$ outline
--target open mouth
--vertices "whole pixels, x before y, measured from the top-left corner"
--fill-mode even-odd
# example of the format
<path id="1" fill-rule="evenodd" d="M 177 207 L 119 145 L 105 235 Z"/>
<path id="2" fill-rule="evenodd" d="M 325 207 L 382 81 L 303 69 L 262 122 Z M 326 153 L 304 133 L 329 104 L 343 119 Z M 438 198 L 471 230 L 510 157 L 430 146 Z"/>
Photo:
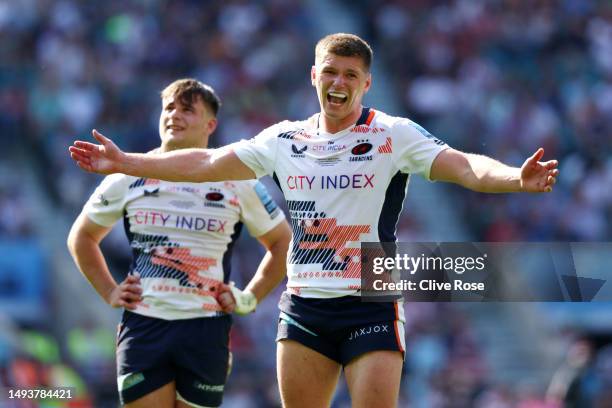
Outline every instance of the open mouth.
<path id="1" fill-rule="evenodd" d="M 330 104 L 339 106 L 343 104 L 348 100 L 348 96 L 346 94 L 339 92 L 332 91 L 327 93 L 327 100 Z"/>

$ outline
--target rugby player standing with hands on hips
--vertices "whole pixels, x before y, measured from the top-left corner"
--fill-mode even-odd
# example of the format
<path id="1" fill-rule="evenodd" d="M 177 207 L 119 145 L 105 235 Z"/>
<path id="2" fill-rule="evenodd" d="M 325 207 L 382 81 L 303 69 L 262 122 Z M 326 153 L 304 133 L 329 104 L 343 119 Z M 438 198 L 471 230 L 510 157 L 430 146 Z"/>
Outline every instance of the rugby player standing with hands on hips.
<path id="1" fill-rule="evenodd" d="M 124 153 L 109 139 L 94 131 L 94 137 L 100 145 L 77 140 L 70 149 L 71 156 L 84 170 L 106 174 L 115 172 L 174 181 L 211 181 L 248 179 L 271 175 L 283 192 L 291 213 L 293 236 L 288 262 L 288 284 L 280 302 L 277 357 L 278 378 L 283 405 L 287 407 L 329 407 L 342 367 L 345 373 L 353 407 L 391 407 L 397 405 L 404 352 L 403 305 L 399 302 L 360 302 L 360 242 L 393 242 L 410 174 L 419 173 L 427 179 L 452 182 L 479 192 L 551 192 L 558 173 L 556 160 L 541 162 L 544 152 L 541 147 L 518 168 L 508 166 L 486 156 L 466 153 L 453 149 L 410 120 L 362 106 L 362 100 L 372 83 L 370 68 L 373 54 L 369 45 L 356 35 L 339 33 L 326 36 L 317 43 L 311 81 L 317 92 L 321 111 L 303 121 L 284 121 L 269 127 L 253 138 L 217 149 L 189 149 L 158 155 Z"/>
<path id="2" fill-rule="evenodd" d="M 67 243 L 76 264 L 103 299 L 112 306 L 125 308 L 117 339 L 117 379 L 121 403 L 132 408 L 212 407 L 221 405 L 230 360 L 228 344 L 232 319 L 228 313 L 248 314 L 286 275 L 286 258 L 291 232 L 283 213 L 258 181 L 172 182 L 113 173 L 105 179 L 92 195 L 72 227 Z M 216 114 L 221 103 L 212 88 L 192 78 L 174 81 L 162 93 L 162 109 L 159 125 L 161 147 L 149 156 L 189 148 L 205 148 L 217 124 Z M 229 284 L 231 252 L 243 223 L 268 251 L 244 292 Z M 112 278 L 99 245 L 119 218 L 123 220 L 134 258 L 127 278 L 118 285 Z"/>

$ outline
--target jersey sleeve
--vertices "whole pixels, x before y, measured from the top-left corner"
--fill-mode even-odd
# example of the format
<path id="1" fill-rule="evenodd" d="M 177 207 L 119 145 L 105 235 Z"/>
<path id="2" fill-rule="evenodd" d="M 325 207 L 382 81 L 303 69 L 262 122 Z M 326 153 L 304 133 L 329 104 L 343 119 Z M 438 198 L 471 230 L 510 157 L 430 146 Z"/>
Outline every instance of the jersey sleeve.
<path id="1" fill-rule="evenodd" d="M 257 178 L 261 178 L 265 175 L 273 175 L 275 166 L 278 142 L 278 125 L 274 125 L 265 129 L 256 136 L 249 140 L 243 140 L 233 145 L 232 148 L 241 161 L 255 173 Z"/>
<path id="2" fill-rule="evenodd" d="M 434 160 L 440 152 L 450 147 L 446 143 L 436 138 L 418 124 L 407 119 L 402 119 L 394 125 L 393 132 L 393 148 L 392 155 L 394 162 L 401 172 L 406 173 L 418 173 L 430 181 L 430 171 Z"/>
<path id="3" fill-rule="evenodd" d="M 113 174 L 106 177 L 96 189 L 84 206 L 83 212 L 94 222 L 99 225 L 107 227 L 113 226 L 116 221 L 122 218 L 126 203 L 129 179 L 128 176 L 121 174 Z"/>
<path id="4" fill-rule="evenodd" d="M 266 233 L 282 222 L 286 218 L 283 212 L 278 206 L 268 192 L 265 186 L 259 181 L 252 180 L 245 183 L 240 190 L 239 197 L 241 209 L 241 220 L 247 227 L 252 236 L 257 237 Z"/>

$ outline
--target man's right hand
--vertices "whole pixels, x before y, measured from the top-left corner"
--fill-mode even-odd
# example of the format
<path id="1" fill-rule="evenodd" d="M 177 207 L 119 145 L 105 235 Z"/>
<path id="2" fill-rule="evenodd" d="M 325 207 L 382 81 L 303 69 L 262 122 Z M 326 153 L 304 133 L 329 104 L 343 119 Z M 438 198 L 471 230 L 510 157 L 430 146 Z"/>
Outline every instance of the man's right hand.
<path id="1" fill-rule="evenodd" d="M 99 145 L 83 141 L 75 141 L 73 145 L 69 147 L 71 157 L 79 167 L 87 171 L 103 174 L 121 173 L 120 165 L 125 159 L 125 153 L 120 150 L 112 141 L 94 129 L 92 132 L 93 137 L 100 143 Z"/>
<path id="2" fill-rule="evenodd" d="M 138 303 L 142 302 L 142 288 L 140 284 L 140 275 L 128 275 L 125 279 L 110 292 L 107 301 L 113 308 L 117 308 L 122 307 L 129 310 L 133 310 L 136 309 Z"/>

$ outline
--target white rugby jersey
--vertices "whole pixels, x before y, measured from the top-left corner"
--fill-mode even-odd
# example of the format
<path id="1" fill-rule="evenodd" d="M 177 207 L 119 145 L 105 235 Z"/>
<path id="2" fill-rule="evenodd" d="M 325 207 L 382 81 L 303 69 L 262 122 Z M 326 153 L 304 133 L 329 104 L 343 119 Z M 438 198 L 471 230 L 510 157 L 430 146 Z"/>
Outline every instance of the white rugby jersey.
<path id="1" fill-rule="evenodd" d="M 286 217 L 269 195 L 264 185 L 254 180 L 242 181 L 201 183 L 171 182 L 114 174 L 106 177 L 85 205 L 84 210 L 88 217 L 97 224 L 109 227 L 122 218 L 133 256 L 130 273 L 136 272 L 140 274 L 143 293 L 143 300 L 133 312 L 148 316 L 170 320 L 212 316 L 218 315 L 221 309 L 215 298 L 215 291 L 221 282 L 228 283 L 230 271 L 230 258 L 233 246 L 244 223 L 251 234 L 256 237 L 268 232 Z"/>
<path id="2" fill-rule="evenodd" d="M 396 117 L 368 108 L 364 108 L 356 125 L 334 134 L 325 133 L 318 128 L 318 113 L 305 121 L 285 121 L 267 128 L 251 140 L 237 143 L 233 146 L 236 155 L 259 177 L 271 175 L 284 193 L 290 212 L 293 234 L 288 261 L 288 292 L 305 297 L 327 298 L 356 294 L 361 285 L 360 242 L 394 242 L 397 222 L 402 208 L 410 173 L 418 173 L 429 179 L 430 168 L 436 156 L 448 146 L 408 119 Z"/>

